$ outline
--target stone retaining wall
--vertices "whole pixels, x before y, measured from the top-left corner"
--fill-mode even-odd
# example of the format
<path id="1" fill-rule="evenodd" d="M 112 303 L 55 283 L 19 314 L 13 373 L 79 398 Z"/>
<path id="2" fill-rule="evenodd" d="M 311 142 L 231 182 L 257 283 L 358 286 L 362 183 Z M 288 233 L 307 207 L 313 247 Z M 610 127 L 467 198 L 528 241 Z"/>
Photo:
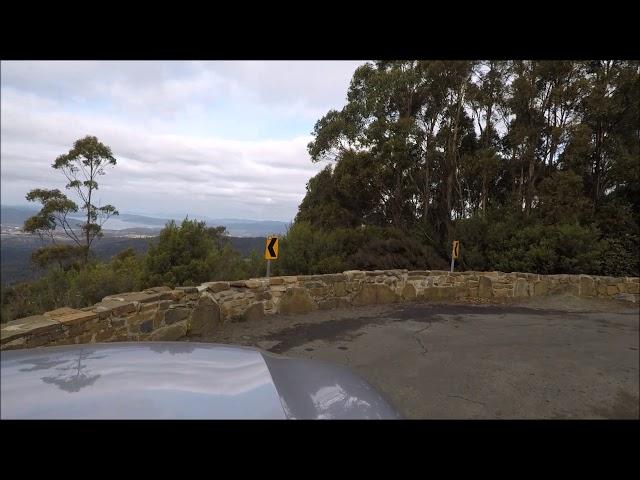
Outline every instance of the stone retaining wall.
<path id="1" fill-rule="evenodd" d="M 500 299 L 557 294 L 624 300 L 638 302 L 640 295 L 639 277 L 616 278 L 581 275 L 540 275 L 527 273 L 419 271 L 387 270 L 383 271 L 347 271 L 339 274 L 272 277 L 229 282 L 209 282 L 196 287 L 159 287 L 137 292 L 108 296 L 96 305 L 78 310 L 66 307 L 2 324 L 0 350 L 56 345 L 118 341 L 200 339 L 213 339 L 222 323 L 261 319 L 265 315 L 277 313 L 286 314 L 306 313 L 313 310 L 412 301 L 434 301 L 471 298 Z"/>

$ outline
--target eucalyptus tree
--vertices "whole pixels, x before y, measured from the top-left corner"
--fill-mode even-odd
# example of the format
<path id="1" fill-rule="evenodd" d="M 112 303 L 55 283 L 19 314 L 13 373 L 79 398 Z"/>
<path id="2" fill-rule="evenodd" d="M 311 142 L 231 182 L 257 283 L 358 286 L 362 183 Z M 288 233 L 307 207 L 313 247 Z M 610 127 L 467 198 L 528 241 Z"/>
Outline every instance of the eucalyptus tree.
<path id="1" fill-rule="evenodd" d="M 55 159 L 52 168 L 61 172 L 67 180 L 66 189 L 74 191 L 80 201 L 80 207 L 59 190 L 33 189 L 26 196 L 27 201 L 39 201 L 42 205 L 41 210 L 35 215 L 27 219 L 24 224 L 24 231 L 38 234 L 43 238 L 49 238 L 51 245 L 40 249 L 33 258 L 41 265 L 49 264 L 51 259 L 60 260 L 61 256 L 79 255 L 83 264 L 87 264 L 93 241 L 103 235 L 102 227 L 107 220 L 118 212 L 112 204 L 96 205 L 95 196 L 99 186 L 97 179 L 106 174 L 106 167 L 115 166 L 117 162 L 110 148 L 101 142 L 94 136 L 86 136 L 74 142 L 73 148 Z M 68 239 L 72 242 L 71 246 L 56 245 L 54 233 L 57 227 L 61 228 Z M 71 215 L 82 210 L 83 222 L 72 225 L 73 219 Z"/>

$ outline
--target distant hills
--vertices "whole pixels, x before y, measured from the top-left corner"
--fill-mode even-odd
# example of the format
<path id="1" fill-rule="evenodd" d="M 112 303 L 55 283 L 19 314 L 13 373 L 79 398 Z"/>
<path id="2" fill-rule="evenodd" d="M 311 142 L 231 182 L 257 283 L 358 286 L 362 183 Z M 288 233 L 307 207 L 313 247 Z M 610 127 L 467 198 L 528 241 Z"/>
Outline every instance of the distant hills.
<path id="1" fill-rule="evenodd" d="M 208 226 L 215 226 L 224 225 L 231 236 L 238 237 L 250 237 L 265 236 L 273 234 L 278 235 L 284 234 L 288 226 L 287 222 L 268 220 L 253 220 L 228 218 L 218 219 L 195 215 L 188 217 L 205 221 Z M 105 224 L 105 230 L 115 230 L 121 233 L 142 234 L 156 234 L 172 217 L 168 215 L 164 218 L 124 213 L 112 218 Z M 17 206 L 1 205 L 0 210 L 0 223 L 5 227 L 21 226 L 26 219 L 38 210 L 29 206 Z M 182 221 L 184 217 L 179 218 L 173 218 L 176 222 Z M 81 222 L 81 218 L 76 219 Z"/>
<path id="2" fill-rule="evenodd" d="M 35 278 L 42 273 L 30 264 L 31 253 L 42 245 L 37 236 L 24 234 L 20 231 L 25 220 L 38 210 L 29 206 L 11 206 L 1 205 L 0 210 L 0 221 L 2 233 L 0 237 L 0 263 L 1 283 L 5 285 Z M 98 257 L 105 260 L 130 247 L 139 252 L 145 252 L 163 227 L 170 219 L 123 213 L 116 217 L 112 217 L 105 225 L 104 237 L 95 242 L 93 249 Z M 199 216 L 189 216 L 192 218 L 205 221 L 209 227 L 223 225 L 227 228 L 231 245 L 245 257 L 253 250 L 262 253 L 265 243 L 265 236 L 273 234 L 280 235 L 285 233 L 288 224 L 280 221 L 233 219 L 215 219 Z M 182 218 L 176 219 L 179 223 Z M 78 223 L 83 220 L 78 218 Z"/>
<path id="3" fill-rule="evenodd" d="M 43 272 L 32 265 L 30 261 L 31 253 L 42 245 L 38 237 L 34 235 L 23 235 L 2 233 L 0 247 L 0 271 L 1 283 L 5 285 L 37 278 Z M 116 234 L 108 234 L 94 243 L 93 250 L 99 259 L 108 260 L 125 249 L 131 248 L 140 253 L 146 252 L 150 243 L 155 241 L 157 237 L 137 238 L 129 236 L 120 236 Z M 261 254 L 265 247 L 265 237 L 229 237 L 232 247 L 247 257 L 253 249 Z"/>

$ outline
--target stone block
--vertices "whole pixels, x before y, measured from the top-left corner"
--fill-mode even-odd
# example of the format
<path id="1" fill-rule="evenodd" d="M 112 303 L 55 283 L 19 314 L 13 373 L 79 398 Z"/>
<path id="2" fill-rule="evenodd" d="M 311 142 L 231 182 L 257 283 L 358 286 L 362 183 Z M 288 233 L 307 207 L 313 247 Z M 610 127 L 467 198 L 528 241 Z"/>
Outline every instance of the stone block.
<path id="1" fill-rule="evenodd" d="M 402 291 L 402 298 L 405 300 L 412 300 L 416 299 L 417 295 L 415 287 L 410 283 L 406 283 Z"/>
<path id="2" fill-rule="evenodd" d="M 246 288 L 252 289 L 256 289 L 262 287 L 262 282 L 252 279 L 250 280 L 246 280 L 245 283 Z"/>
<path id="3" fill-rule="evenodd" d="M 66 334 L 72 337 L 80 335 L 86 332 L 94 332 L 102 329 L 109 325 L 109 319 L 104 319 L 97 318 L 81 323 L 69 324 L 65 326 Z"/>
<path id="4" fill-rule="evenodd" d="M 525 277 L 518 277 L 516 281 L 513 293 L 513 297 L 525 297 L 529 296 L 529 285 Z"/>
<path id="5" fill-rule="evenodd" d="M 493 296 L 492 280 L 490 277 L 482 275 L 483 276 L 479 276 L 478 293 L 478 297 L 487 299 Z"/>
<path id="6" fill-rule="evenodd" d="M 503 298 L 510 297 L 513 291 L 509 288 L 494 288 L 493 291 L 493 297 L 496 298 Z"/>
<path id="7" fill-rule="evenodd" d="M 171 287 L 167 286 L 159 286 L 157 287 L 153 287 L 146 290 L 144 290 L 150 292 L 154 293 L 169 292 L 172 290 Z"/>
<path id="8" fill-rule="evenodd" d="M 335 296 L 340 297 L 345 296 L 347 293 L 346 284 L 344 281 L 340 281 L 333 284 L 333 292 Z"/>
<path id="9" fill-rule="evenodd" d="M 173 307 L 175 308 L 170 308 L 164 312 L 164 325 L 170 325 L 177 322 L 181 321 L 187 318 L 189 314 L 189 309 L 179 306 Z"/>
<path id="10" fill-rule="evenodd" d="M 207 337 L 213 336 L 220 324 L 221 314 L 219 305 L 212 301 L 210 303 L 202 299 L 199 305 L 195 307 L 191 313 L 189 324 L 189 334 Z"/>
<path id="11" fill-rule="evenodd" d="M 65 326 L 73 325 L 83 323 L 87 321 L 92 320 L 98 318 L 98 313 L 93 312 L 89 311 L 84 311 L 76 310 L 71 312 L 60 314 L 54 317 L 53 318 Z M 44 315 L 48 316 L 50 315 L 46 315 L 52 312 L 48 312 Z"/>
<path id="12" fill-rule="evenodd" d="M 180 290 L 175 289 L 168 292 L 169 296 L 168 300 L 179 301 L 185 297 L 185 293 L 184 292 Z"/>
<path id="13" fill-rule="evenodd" d="M 315 297 L 319 297 L 327 295 L 330 292 L 329 287 L 323 286 L 321 287 L 317 287 L 308 289 L 309 294 Z"/>
<path id="14" fill-rule="evenodd" d="M 68 307 L 63 307 L 47 312 L 46 312 L 42 315 L 52 318 L 54 318 L 78 312 L 78 311 L 79 310 Z"/>
<path id="15" fill-rule="evenodd" d="M 279 312 L 283 314 L 294 314 L 307 313 L 317 308 L 316 304 L 305 289 L 298 287 L 293 287 L 286 291 L 282 296 L 279 303 Z"/>
<path id="16" fill-rule="evenodd" d="M 638 283 L 625 283 L 626 293 L 633 294 L 640 294 L 640 284 Z"/>
<path id="17" fill-rule="evenodd" d="M 49 345 L 61 337 L 61 333 L 46 333 L 44 334 L 38 334 L 32 335 L 25 337 L 26 341 L 24 346 L 27 348 L 34 348 Z"/>
<path id="18" fill-rule="evenodd" d="M 21 337 L 29 336 L 39 334 L 39 335 L 48 334 L 61 334 L 63 330 L 61 325 L 58 321 L 43 315 L 36 315 L 4 323 L 0 329 L 0 343 L 3 344 Z"/>
<path id="19" fill-rule="evenodd" d="M 548 282 L 545 280 L 538 280 L 540 281 L 535 281 L 533 285 L 533 291 L 535 296 L 543 296 L 547 294 L 548 290 Z"/>
<path id="20" fill-rule="evenodd" d="M 207 286 L 207 290 L 213 293 L 217 293 L 222 291 L 227 290 L 230 288 L 229 282 L 209 282 L 205 284 Z"/>
<path id="21" fill-rule="evenodd" d="M 417 298 L 421 300 L 430 301 L 444 300 L 449 299 L 453 299 L 460 295 L 467 294 L 462 287 L 446 286 L 432 286 L 426 288 L 420 292 Z"/>
<path id="22" fill-rule="evenodd" d="M 97 313 L 107 313 L 111 315 L 117 316 L 133 312 L 136 310 L 136 305 L 132 302 L 128 302 L 117 300 L 104 300 L 96 305 L 94 311 Z"/>
<path id="23" fill-rule="evenodd" d="M 119 328 L 126 327 L 127 323 L 127 319 L 124 317 L 114 317 L 110 318 L 109 323 L 110 324 L 112 328 L 118 329 Z"/>
<path id="24" fill-rule="evenodd" d="M 103 342 L 110 341 L 114 335 L 114 331 L 111 329 L 105 329 L 96 333 L 95 336 L 94 341 L 97 342 Z"/>
<path id="25" fill-rule="evenodd" d="M 272 298 L 272 294 L 269 290 L 266 290 L 262 291 L 256 292 L 255 299 L 259 301 L 264 300 L 269 300 Z"/>
<path id="26" fill-rule="evenodd" d="M 150 333 L 154 328 L 154 319 L 150 319 L 143 322 L 139 324 L 139 332 L 142 333 Z"/>
<path id="27" fill-rule="evenodd" d="M 157 308 L 159 312 L 167 310 L 174 302 L 170 300 L 163 300 L 158 302 L 157 303 Z"/>
<path id="28" fill-rule="evenodd" d="M 354 296 L 352 300 L 352 305 L 367 305 L 388 304 L 397 302 L 400 299 L 398 295 L 386 285 L 382 284 L 363 284 L 362 288 Z"/>
<path id="29" fill-rule="evenodd" d="M 105 297 L 102 301 L 109 300 L 117 300 L 123 302 L 135 302 L 144 303 L 155 302 L 155 301 L 171 299 L 171 291 L 167 292 L 132 292 L 111 296 Z M 197 289 L 194 287 L 178 287 L 178 289 L 185 289 L 194 288 L 197 293 Z"/>
<path id="30" fill-rule="evenodd" d="M 364 271 L 354 270 L 350 270 L 352 271 L 347 271 L 343 272 L 348 281 L 351 281 L 355 279 L 361 279 L 365 278 L 365 273 Z"/>
<path id="31" fill-rule="evenodd" d="M 264 306 L 262 302 L 255 302 L 250 305 L 245 309 L 240 318 L 241 321 L 255 321 L 260 320 L 264 318 Z"/>
<path id="32" fill-rule="evenodd" d="M 580 275 L 579 280 L 579 295 L 582 297 L 591 297 L 596 295 L 596 291 L 595 284 L 593 278 L 587 275 Z"/>
<path id="33" fill-rule="evenodd" d="M 150 334 L 147 338 L 150 341 L 175 341 L 180 339 L 187 334 L 187 326 L 185 321 L 180 323 L 176 323 L 156 330 Z"/>
<path id="34" fill-rule="evenodd" d="M 183 292 L 181 293 L 188 294 L 195 293 L 199 293 L 197 287 L 193 286 L 180 286 L 175 289 L 176 290 Z"/>
<path id="35" fill-rule="evenodd" d="M 17 338 L 15 339 L 2 344 L 0 348 L 2 350 L 9 350 L 16 349 L 25 348 L 26 344 L 26 337 L 20 337 L 22 338 Z"/>

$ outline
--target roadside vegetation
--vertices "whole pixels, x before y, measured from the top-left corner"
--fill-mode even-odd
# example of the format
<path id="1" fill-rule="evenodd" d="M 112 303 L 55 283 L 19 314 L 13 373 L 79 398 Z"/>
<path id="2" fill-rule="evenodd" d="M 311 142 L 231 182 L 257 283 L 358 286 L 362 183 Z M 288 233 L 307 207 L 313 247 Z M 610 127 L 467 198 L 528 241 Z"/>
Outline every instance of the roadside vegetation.
<path id="1" fill-rule="evenodd" d="M 312 161 L 327 164 L 310 182 L 293 224 L 281 241 L 279 259 L 272 264 L 272 274 L 321 274 L 353 269 L 448 269 L 452 240 L 460 240 L 461 256 L 455 267 L 459 270 L 491 270 L 533 272 L 542 274 L 577 273 L 619 276 L 640 276 L 640 62 L 636 61 L 383 61 L 365 64 L 354 72 L 343 109 L 330 111 L 316 123 L 308 150 Z M 106 263 L 92 257 L 91 247 L 109 216 L 118 214 L 113 205 L 93 205 L 92 195 L 99 188 L 95 178 L 117 163 L 109 148 L 93 137 L 84 137 L 52 165 L 68 178 L 67 189 L 75 192 L 81 201 L 78 205 L 58 190 L 34 189 L 26 197 L 42 204 L 42 211 L 25 222 L 25 230 L 41 235 L 43 246 L 31 260 L 43 270 L 42 278 L 2 289 L 2 322 L 63 306 L 84 307 L 99 301 L 106 295 L 161 285 L 186 286 L 212 280 L 231 280 L 265 275 L 262 252 L 244 258 L 227 243 L 225 229 L 186 219 L 181 224 L 167 223 L 156 243 L 143 256 L 127 249 Z M 67 214 L 83 210 L 87 221 L 78 226 L 68 225 Z M 64 230 L 72 243 L 56 244 L 55 230 Z"/>
<path id="2" fill-rule="evenodd" d="M 265 275 L 265 261 L 255 252 L 244 258 L 230 246 L 224 227 L 209 228 L 202 222 L 186 219 L 180 224 L 169 222 L 145 254 L 136 253 L 132 248 L 124 250 L 106 262 L 90 257 L 87 263 L 80 261 L 63 266 L 53 264 L 45 270 L 39 279 L 2 288 L 2 322 L 8 321 L 64 306 L 79 308 L 89 306 L 100 301 L 107 295 L 141 290 L 155 286 L 165 285 L 171 287 L 196 285 L 205 281 L 220 280 L 234 280 Z"/>
<path id="3" fill-rule="evenodd" d="M 320 273 L 348 268 L 448 268 L 452 240 L 460 240 L 461 255 L 456 268 L 466 270 L 524 271 L 545 274 L 574 273 L 639 276 L 640 272 L 640 61 L 382 61 L 364 65 L 354 72 L 344 108 L 330 111 L 317 122 L 308 149 L 312 162 L 327 162 L 327 166 L 307 183 L 307 191 L 291 230 L 281 245 L 282 257 L 275 268 L 278 273 Z"/>

